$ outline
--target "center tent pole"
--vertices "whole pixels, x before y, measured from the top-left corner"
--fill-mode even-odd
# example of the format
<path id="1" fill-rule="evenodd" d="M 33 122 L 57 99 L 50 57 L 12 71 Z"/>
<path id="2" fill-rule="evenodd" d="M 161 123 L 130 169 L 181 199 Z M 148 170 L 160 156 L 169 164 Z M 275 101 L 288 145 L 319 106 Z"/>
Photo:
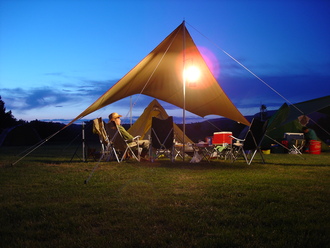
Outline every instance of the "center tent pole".
<path id="1" fill-rule="evenodd" d="M 185 36 L 185 21 L 183 21 L 183 58 L 183 66 L 182 70 L 183 84 L 183 149 L 182 147 L 183 154 L 182 159 L 183 157 L 183 161 L 185 161 L 185 131 L 186 133 L 185 127 L 185 123 L 186 101 L 186 80 L 185 65 L 186 57 Z"/>

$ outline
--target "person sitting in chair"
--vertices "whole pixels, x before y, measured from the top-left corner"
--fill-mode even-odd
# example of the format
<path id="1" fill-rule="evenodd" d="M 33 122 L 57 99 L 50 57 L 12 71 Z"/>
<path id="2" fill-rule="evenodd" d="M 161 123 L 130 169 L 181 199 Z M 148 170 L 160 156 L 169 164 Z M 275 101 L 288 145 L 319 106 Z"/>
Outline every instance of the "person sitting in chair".
<path id="1" fill-rule="evenodd" d="M 310 142 L 312 140 L 318 140 L 317 136 L 314 130 L 305 126 L 302 128 L 302 132 L 303 131 L 306 142 L 305 146 L 305 150 L 309 150 Z"/>
<path id="2" fill-rule="evenodd" d="M 117 114 L 119 113 L 114 112 L 109 115 L 109 122 L 107 123 L 111 123 L 113 126 L 113 128 L 117 128 L 121 134 L 123 138 L 129 142 L 133 142 L 134 137 L 121 125 L 121 121 L 120 117 L 122 117 L 122 115 Z M 140 148 L 142 148 L 141 157 L 144 158 L 148 155 L 149 148 L 150 142 L 149 140 L 139 140 L 138 143 Z"/>

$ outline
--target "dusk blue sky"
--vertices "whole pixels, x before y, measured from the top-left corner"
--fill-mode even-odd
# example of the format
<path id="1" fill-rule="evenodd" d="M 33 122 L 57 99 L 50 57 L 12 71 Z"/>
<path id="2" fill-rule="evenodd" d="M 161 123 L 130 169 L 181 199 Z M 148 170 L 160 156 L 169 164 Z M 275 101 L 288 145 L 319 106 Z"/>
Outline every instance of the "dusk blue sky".
<path id="1" fill-rule="evenodd" d="M 177 0 L 139 0 L 56 0 L 0 0 L 0 94 L 6 105 L 7 110 L 11 110 L 15 118 L 26 120 L 72 119 L 83 111 L 139 62 L 179 25 L 185 20 L 186 26 L 197 46 L 203 50 L 207 49 L 214 56 L 213 63 L 218 68 L 216 77 L 220 85 L 232 101 L 244 115 L 254 115 L 262 104 L 266 105 L 268 110 L 277 110 L 287 100 L 293 103 L 304 101 L 330 94 L 330 0 L 250 0 L 207 0 L 203 1 Z M 85 118 L 107 117 L 110 112 L 118 112 L 125 116 L 128 116 L 130 99 L 127 98 L 91 114 Z M 133 96 L 133 115 L 138 117 L 153 98 Z M 223 50 L 227 52 L 279 93 L 274 91 L 252 75 L 224 53 Z M 161 102 L 170 115 L 182 117 L 182 110 L 168 104 Z M 187 119 L 196 117 L 187 113 Z"/>

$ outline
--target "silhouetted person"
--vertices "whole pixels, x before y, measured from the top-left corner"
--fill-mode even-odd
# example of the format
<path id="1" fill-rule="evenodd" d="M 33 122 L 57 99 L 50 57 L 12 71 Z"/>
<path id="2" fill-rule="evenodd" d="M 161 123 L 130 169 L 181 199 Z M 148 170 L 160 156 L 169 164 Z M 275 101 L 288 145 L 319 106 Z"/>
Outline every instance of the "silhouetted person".
<path id="1" fill-rule="evenodd" d="M 306 142 L 305 146 L 305 150 L 309 150 L 310 145 L 310 141 L 313 140 L 318 140 L 318 138 L 314 130 L 310 128 L 306 127 L 304 127 L 303 126 L 302 131 L 304 134 L 304 135 Z"/>

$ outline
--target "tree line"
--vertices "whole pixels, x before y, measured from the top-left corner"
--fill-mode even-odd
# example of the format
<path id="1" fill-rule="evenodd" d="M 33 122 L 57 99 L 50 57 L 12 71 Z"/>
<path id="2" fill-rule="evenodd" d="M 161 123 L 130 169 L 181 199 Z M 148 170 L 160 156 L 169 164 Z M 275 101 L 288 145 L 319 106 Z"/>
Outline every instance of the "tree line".
<path id="1" fill-rule="evenodd" d="M 11 110 L 7 111 L 6 110 L 5 104 L 0 95 L 0 134 L 4 129 L 8 128 L 21 124 L 26 123 L 26 121 L 22 120 L 17 120 L 13 115 Z"/>

